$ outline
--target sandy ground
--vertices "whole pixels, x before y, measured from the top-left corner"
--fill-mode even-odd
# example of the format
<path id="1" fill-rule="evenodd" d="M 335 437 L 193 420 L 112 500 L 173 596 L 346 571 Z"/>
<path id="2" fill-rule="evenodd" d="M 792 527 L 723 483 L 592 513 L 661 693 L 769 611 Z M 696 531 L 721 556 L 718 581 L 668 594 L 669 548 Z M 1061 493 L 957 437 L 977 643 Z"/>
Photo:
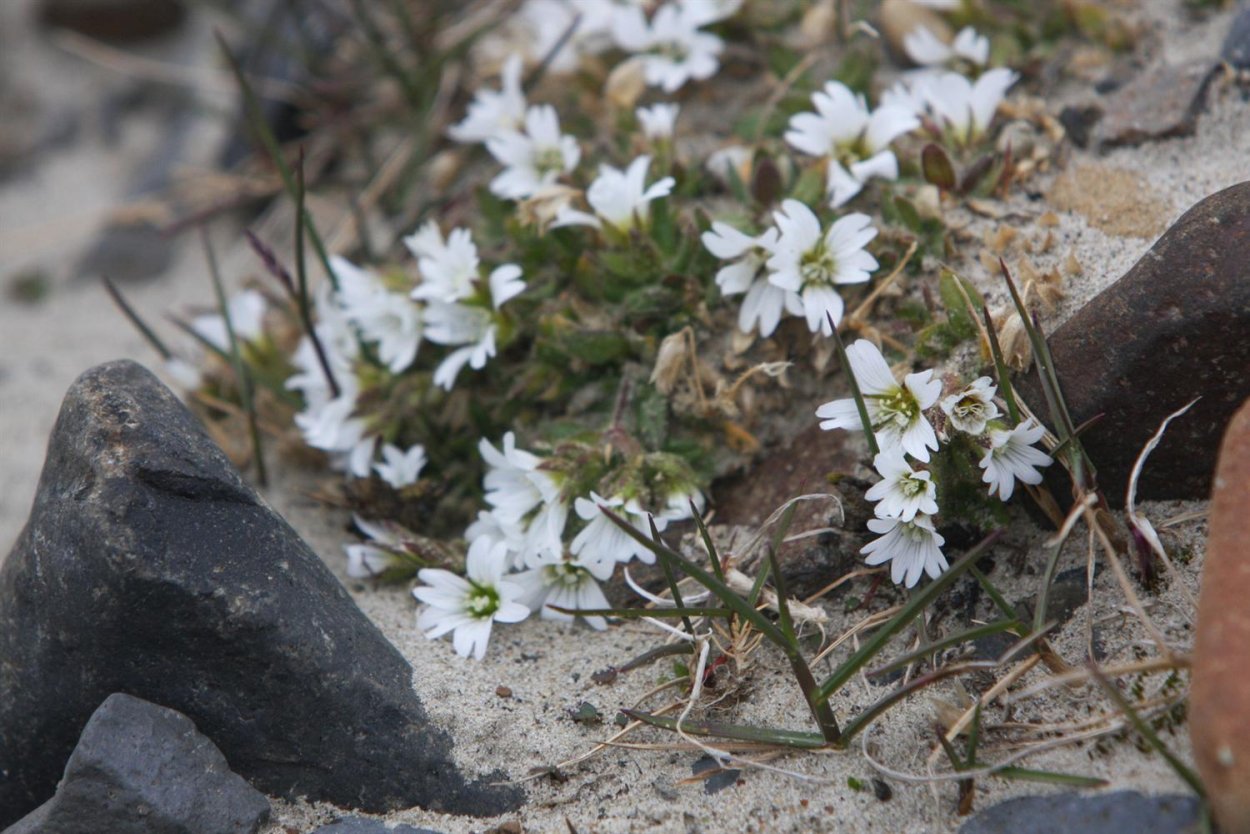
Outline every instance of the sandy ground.
<path id="1" fill-rule="evenodd" d="M 61 395 L 76 375 L 102 360 L 131 356 L 154 367 L 154 355 L 112 307 L 99 285 L 73 273 L 75 262 L 109 212 L 126 196 L 128 179 L 153 153 L 164 117 L 159 107 L 137 110 L 118 122 L 116 139 L 108 141 L 106 103 L 134 82 L 57 50 L 29 25 L 29 0 L 0 4 L 0 82 L 36 98 L 45 117 L 71 113 L 78 122 L 77 134 L 0 181 L 0 445 L 0 553 L 7 551 L 25 520 Z M 590 674 L 658 644 L 658 634 L 642 625 L 621 626 L 603 634 L 536 621 L 497 631 L 484 663 L 463 662 L 447 642 L 426 642 L 414 628 L 415 605 L 404 589 L 375 589 L 346 580 L 341 549 L 346 519 L 303 496 L 307 484 L 286 472 L 266 494 L 347 583 L 358 603 L 415 666 L 414 683 L 435 719 L 447 724 L 459 740 L 459 763 L 470 773 L 502 768 L 514 777 L 578 756 L 610 733 L 609 726 L 585 726 L 571 721 L 570 710 L 588 700 L 610 721 L 617 707 L 632 705 L 672 668 L 661 665 L 627 674 L 609 687 L 592 684 Z M 894 797 L 887 802 L 848 786 L 848 777 L 867 783 L 877 774 L 858 745 L 847 753 L 792 756 L 769 763 L 798 775 L 744 768 L 737 785 L 709 795 L 699 783 L 683 784 L 699 755 L 659 732 L 638 732 L 628 740 L 658 745 L 658 749 L 614 748 L 564 770 L 565 782 L 544 777 L 527 782 L 530 802 L 515 816 L 531 831 L 746 831 L 939 832 L 957 827 L 953 781 L 927 786 L 888 776 Z M 1250 112 L 1239 89 L 1216 83 L 1196 135 L 1098 155 L 1074 150 L 1071 161 L 1134 171 L 1145 185 L 1139 198 L 1157 206 L 1166 224 L 1206 194 L 1250 178 Z M 1110 236 L 1076 211 L 1059 213 L 1055 247 L 1034 259 L 1043 270 L 1074 254 L 1083 270 L 1069 279 L 1052 326 L 1125 270 L 1149 247 L 1153 234 Z M 1065 747 L 1027 759 L 1025 765 L 1106 777 L 1112 786 L 1173 793 L 1183 787 L 1159 758 L 1121 740 L 1106 746 Z M 867 753 L 896 771 L 921 775 L 933 741 L 935 700 L 960 701 L 957 688 L 943 685 L 909 700 L 866 735 Z M 1094 583 L 1094 604 L 1079 612 L 1054 642 L 1062 655 L 1079 658 L 1095 625 L 1111 658 L 1132 657 L 1147 635 L 1125 607 L 1111 570 L 1101 570 Z M 811 730 L 807 714 L 778 657 L 765 650 L 754 654 L 743 700 L 729 714 L 736 721 Z M 1176 19 L 1176 3 L 1152 0 L 1141 9 L 1152 33 L 1146 62 L 1214 56 L 1229 22 L 1228 12 L 1197 22 Z M 182 245 L 175 267 L 160 280 L 125 287 L 135 306 L 150 319 L 212 299 L 198 244 Z M 1172 648 L 1188 649 L 1192 611 L 1182 585 L 1195 592 L 1205 527 L 1201 521 L 1176 526 L 1172 542 L 1189 555 L 1182 579 L 1146 603 Z M 1014 547 L 997 575 L 1012 599 L 1035 590 L 1042 534 L 1022 518 L 1010 535 Z M 1016 705 L 1013 720 L 1066 722 L 1106 708 L 1094 693 L 1066 690 Z M 335 808 L 277 802 L 273 832 L 307 829 L 342 813 Z M 388 818 L 454 832 L 479 831 L 499 822 L 446 817 L 411 809 Z M 203 107 L 204 141 L 189 149 L 187 164 L 207 164 L 222 130 L 212 113 L 222 102 L 209 94 Z M 16 302 L 7 292 L 13 278 L 34 268 L 46 275 L 49 291 L 39 303 Z M 976 782 L 978 808 L 1010 796 L 1053 788 L 982 778 Z M 834 703 L 843 720 L 886 691 L 858 679 Z M 226 275 L 241 276 L 251 265 L 232 229 L 218 228 Z M 207 28 L 193 27 L 176 53 L 182 59 L 206 61 Z M 1027 235 L 1047 205 L 1019 198 L 1009 205 Z M 1156 522 L 1203 506 L 1166 504 L 1144 508 Z M 1080 535 L 1065 554 L 1064 568 L 1085 565 L 1086 547 Z M 968 215 L 968 233 L 978 236 L 994 223 Z M 987 286 L 990 276 L 970 257 L 966 273 Z M 837 608 L 829 627 L 834 633 L 855 622 Z M 1010 751 L 991 744 L 984 758 L 1000 761 Z M 1184 731 L 1167 739 L 1187 759 Z M 667 703 L 660 694 L 645 703 L 653 707 Z M 1025 683 L 1043 679 L 1035 669 Z"/>

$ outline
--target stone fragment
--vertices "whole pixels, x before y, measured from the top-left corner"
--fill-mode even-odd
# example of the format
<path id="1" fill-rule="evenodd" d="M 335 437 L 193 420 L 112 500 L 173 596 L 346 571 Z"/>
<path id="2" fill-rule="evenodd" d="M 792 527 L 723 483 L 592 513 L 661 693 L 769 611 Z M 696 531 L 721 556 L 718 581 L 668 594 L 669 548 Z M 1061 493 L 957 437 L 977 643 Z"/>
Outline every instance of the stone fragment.
<path id="1" fill-rule="evenodd" d="M 186 9 L 179 0 L 44 0 L 39 5 L 39 14 L 45 24 L 71 30 L 90 37 L 113 42 L 129 42 L 159 36 L 176 28 L 185 17 Z"/>
<path id="2" fill-rule="evenodd" d="M 1210 525 L 1199 600 L 1192 673 L 1189 728 L 1197 766 L 1221 831 L 1231 834 L 1250 832 L 1250 682 L 1250 613 L 1245 604 L 1250 595 L 1250 561 L 1246 556 L 1250 537 L 1250 399 L 1237 412 L 1224 435 L 1216 471 L 1210 509 Z"/>
<path id="3" fill-rule="evenodd" d="M 331 824 L 319 827 L 309 834 L 440 834 L 440 832 L 422 827 L 418 828 L 401 824 L 389 829 L 382 821 L 374 819 L 353 816 L 342 818 Z"/>
<path id="4" fill-rule="evenodd" d="M 232 771 L 218 748 L 200 733 L 185 715 L 125 694 L 116 693 L 108 697 L 91 716 L 66 767 L 54 797 L 4 833 L 13 834 L 254 834 L 269 817 L 269 801 Z"/>
<path id="5" fill-rule="evenodd" d="M 1237 14 L 1222 46 L 1220 55 L 1221 59 L 1236 69 L 1241 70 L 1250 69 L 1250 5 L 1244 4 Z"/>
<path id="6" fill-rule="evenodd" d="M 269 794 L 322 800 L 374 812 L 418 805 L 442 811 L 491 815 L 517 805 L 520 790 L 468 782 L 452 763 L 450 734 L 431 723 L 412 686 L 412 669 L 354 603 L 326 566 L 244 482 L 186 409 L 152 375 L 133 362 L 114 362 L 87 371 L 71 388 L 61 408 L 30 519 L 0 572 L 0 771 L 0 826 L 8 825 L 48 799 L 83 727 L 96 707 L 112 692 L 125 692 L 182 712 L 225 753 L 235 771 Z"/>
<path id="7" fill-rule="evenodd" d="M 960 827 L 959 834 L 1096 834 L 1110 834 L 1114 832 L 1131 832 L 1135 834 L 1181 834 L 1195 830 L 1200 814 L 1200 801 L 1193 795 L 1147 796 L 1132 790 L 1090 795 L 1068 793 L 1020 797 L 1006 801 L 977 813 Z"/>
<path id="8" fill-rule="evenodd" d="M 1234 410 L 1250 393 L 1250 255 L 1250 185 L 1248 181 L 1213 194 L 1189 209 L 1124 276 L 1093 299 L 1048 337 L 1067 404 L 1077 426 L 1098 415 L 1103 415 L 1081 438 L 1098 470 L 1098 482 L 1113 506 L 1123 506 L 1129 473 L 1138 454 L 1164 418 L 1201 394 L 1202 398 L 1188 413 L 1174 421 L 1145 467 L 1138 490 L 1141 499 L 1196 499 L 1208 496 L 1219 439 Z M 1026 399 L 1046 419 L 1045 402 L 1034 370 L 1017 382 Z"/>
<path id="9" fill-rule="evenodd" d="M 1208 61 L 1197 61 L 1177 66 L 1162 64 L 1148 70 L 1106 97 L 1103 117 L 1095 132 L 1101 146 L 1137 145 L 1147 141 L 1171 137 L 1191 135 L 1195 129 L 1198 116 L 1205 102 L 1206 92 L 1215 67 Z"/>

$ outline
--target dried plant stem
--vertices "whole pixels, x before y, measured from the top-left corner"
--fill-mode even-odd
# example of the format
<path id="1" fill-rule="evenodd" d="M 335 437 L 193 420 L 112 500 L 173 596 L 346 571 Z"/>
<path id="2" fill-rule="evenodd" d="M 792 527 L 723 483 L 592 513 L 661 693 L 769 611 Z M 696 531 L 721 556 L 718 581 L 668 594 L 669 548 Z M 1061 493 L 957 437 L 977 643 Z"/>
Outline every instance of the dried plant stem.
<path id="1" fill-rule="evenodd" d="M 1130 674 L 1170 671 L 1189 668 L 1190 658 L 1185 655 L 1174 655 L 1170 657 L 1157 657 L 1123 664 L 1101 667 L 1102 675 L 1114 678 Z M 1033 697 L 1054 687 L 1088 683 L 1091 677 L 1087 669 L 1082 667 L 1075 667 L 1070 671 L 1062 674 L 1054 675 L 1006 698 L 1007 704 L 1014 704 Z"/>
<path id="2" fill-rule="evenodd" d="M 913 240 L 904 254 L 902 258 L 889 275 L 879 281 L 869 294 L 844 321 L 846 327 L 858 330 L 863 326 L 862 320 L 887 288 L 899 277 L 919 247 L 917 241 Z"/>

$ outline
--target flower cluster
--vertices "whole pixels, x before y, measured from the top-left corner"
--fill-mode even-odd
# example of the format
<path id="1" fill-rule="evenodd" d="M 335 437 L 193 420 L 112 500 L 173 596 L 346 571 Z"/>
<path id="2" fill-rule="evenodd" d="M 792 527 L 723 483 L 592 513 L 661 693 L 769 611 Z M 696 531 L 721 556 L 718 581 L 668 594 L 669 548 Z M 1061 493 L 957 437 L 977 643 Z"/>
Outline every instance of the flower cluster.
<path id="1" fill-rule="evenodd" d="M 706 248 L 720 259 L 733 262 L 718 271 L 716 281 L 724 295 L 745 294 L 738 325 L 745 332 L 757 327 L 762 338 L 772 335 L 784 313 L 804 317 L 810 330 L 827 336 L 832 334 L 830 322 L 840 323 L 845 305 L 836 287 L 867 282 L 879 263 L 864 247 L 878 234 L 867 216 L 856 212 L 840 218 L 825 227 L 810 207 L 796 200 L 786 200 L 774 215 L 775 226 L 756 236 L 749 236 L 720 221 L 701 237 Z"/>
<path id="2" fill-rule="evenodd" d="M 875 502 L 875 517 L 868 522 L 869 529 L 880 536 L 861 549 L 869 566 L 890 563 L 892 581 L 913 588 L 924 573 L 936 579 L 948 565 L 941 551 L 944 540 L 936 528 L 938 485 L 931 469 L 922 468 L 941 447 L 938 439 L 949 440 L 952 432 L 962 434 L 982 451 L 977 465 L 983 470 L 982 481 L 989 485 L 989 494 L 1005 501 L 1012 496 L 1016 480 L 1033 486 L 1043 481 L 1040 469 L 1053 460 L 1033 445 L 1043 437 L 1044 429 L 1031 419 L 1008 429 L 995 400 L 996 388 L 986 376 L 942 398 L 943 385 L 930 370 L 907 374 L 900 384 L 878 348 L 865 339 L 847 347 L 847 356 L 879 451 L 872 464 L 882 479 L 868 490 L 865 497 Z M 830 401 L 816 409 L 822 429 L 863 430 L 864 419 L 854 398 Z"/>
<path id="3" fill-rule="evenodd" d="M 610 578 L 616 566 L 637 559 L 651 564 L 655 556 L 616 525 L 603 511 L 608 509 L 649 537 L 652 529 L 663 532 L 672 521 L 690 517 L 691 507 L 701 510 L 703 499 L 687 469 L 669 456 L 653 455 L 588 479 L 585 474 L 586 458 L 576 446 L 557 458 L 544 458 L 517 447 L 514 433 L 507 432 L 499 449 L 483 438 L 478 447 L 487 468 L 484 484 L 487 509 L 465 531 L 469 546 L 469 585 L 446 571 L 426 568 L 418 576 L 425 585 L 413 591 L 419 600 L 430 605 L 421 615 L 419 625 L 431 639 L 456 630 L 455 650 L 466 657 L 472 647 L 480 659 L 493 619 L 508 622 L 516 610 L 506 606 L 514 602 L 548 620 L 571 621 L 576 616 L 567 611 L 602 609 L 609 606 L 598 583 Z M 593 629 L 607 628 L 603 616 L 590 614 L 582 617 Z M 586 486 L 589 480 L 611 487 L 606 497 Z M 459 637 L 461 628 L 469 629 L 473 639 Z"/>
<path id="4" fill-rule="evenodd" d="M 957 150 L 960 164 L 989 149 L 991 122 L 1016 73 L 989 67 L 990 41 L 968 28 L 948 41 L 923 28 L 908 35 L 905 50 L 920 67 L 878 97 L 875 87 L 831 80 L 817 88 L 800 72 L 793 83 L 811 103 L 758 102 L 756 141 L 712 149 L 676 132 L 703 121 L 713 96 L 688 95 L 685 112 L 667 97 L 718 74 L 728 39 L 752 30 L 767 14 L 726 26 L 745 0 L 525 0 L 468 47 L 474 61 L 498 74 L 476 90 L 445 138 L 481 151 L 433 149 L 430 184 L 464 171 L 443 216 L 413 228 L 409 213 L 377 250 L 411 259 L 378 265 L 328 256 L 329 283 L 299 303 L 300 341 L 295 345 L 292 310 L 269 309 L 274 299 L 247 292 L 227 304 L 228 316 L 200 316 L 191 327 L 211 349 L 228 346 L 226 321 L 279 400 L 297 402 L 294 420 L 306 443 L 359 482 L 346 489 L 368 541 L 347 547 L 349 575 L 407 579 L 419 570 L 420 627 L 430 638 L 452 633 L 456 653 L 483 657 L 494 622 L 514 622 L 532 614 L 563 621 L 608 605 L 600 586 L 622 564 L 653 559 L 607 512 L 647 537 L 700 510 L 710 480 L 744 458 L 709 432 L 751 439 L 756 370 L 787 363 L 763 362 L 730 383 L 731 364 L 709 360 L 725 312 L 708 293 L 713 276 L 723 297 L 739 297 L 737 328 L 769 339 L 789 316 L 804 322 L 822 358 L 845 311 L 847 288 L 867 284 L 883 263 L 896 266 L 900 286 L 932 260 L 929 240 L 908 265 L 901 258 L 909 234 L 926 235 L 899 205 L 918 206 L 915 157 L 922 141 Z M 931 369 L 897 380 L 878 350 L 863 340 L 848 351 L 877 441 L 874 540 L 863 549 L 870 564 L 891 563 L 894 580 L 912 586 L 946 568 L 938 526 L 940 491 L 956 515 L 940 456 L 974 450 L 991 498 L 1008 500 L 1018 482 L 1036 483 L 1050 458 L 1036 448 L 1041 426 L 1003 420 L 988 378 L 946 391 Z M 463 576 L 442 569 L 447 553 L 422 549 L 463 530 L 468 554 Z M 860 413 L 851 400 L 821 406 L 822 428 L 861 429 Z M 660 366 L 666 349 L 688 386 L 662 385 L 645 369 Z M 791 345 L 734 338 L 733 350 L 785 351 Z M 415 517 L 434 519 L 416 535 L 396 525 Z M 601 613 L 580 615 L 594 629 L 607 627 Z M 482 473 L 481 506 L 472 501 L 477 474 Z M 965 193 L 945 186 L 941 201 Z M 724 211 L 708 225 L 702 210 Z"/>
<path id="5" fill-rule="evenodd" d="M 375 473 L 397 490 L 415 483 L 427 461 L 424 447 L 418 443 L 406 449 L 382 441 L 376 428 L 358 414 L 362 350 L 366 350 L 392 374 L 402 374 L 413 365 L 423 340 L 450 349 L 433 371 L 433 384 L 450 391 L 465 364 L 478 371 L 496 354 L 500 329 L 509 323 L 501 307 L 525 289 L 519 266 L 503 263 L 485 276 L 468 229 L 455 229 L 446 238 L 432 221 L 403 241 L 417 260 L 419 280 L 391 282 L 336 255 L 329 260 L 338 288 L 324 287 L 317 297 L 318 322 L 314 337 L 305 336 L 291 361 L 298 371 L 286 381 L 286 388 L 301 392 L 305 407 L 294 419 L 309 446 L 329 453 L 338 467 L 361 479 Z"/>

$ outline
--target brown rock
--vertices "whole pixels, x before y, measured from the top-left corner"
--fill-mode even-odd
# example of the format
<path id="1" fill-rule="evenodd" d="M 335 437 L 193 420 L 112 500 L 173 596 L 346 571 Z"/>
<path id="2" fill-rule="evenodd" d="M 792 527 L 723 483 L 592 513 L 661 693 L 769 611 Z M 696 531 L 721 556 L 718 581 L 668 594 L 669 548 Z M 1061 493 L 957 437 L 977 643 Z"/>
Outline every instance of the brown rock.
<path id="1" fill-rule="evenodd" d="M 1232 420 L 1222 442 L 1211 502 L 1208 547 L 1202 576 L 1192 674 L 1191 703 L 1189 724 L 1195 759 L 1221 831 L 1227 834 L 1250 832 L 1250 610 L 1245 603 L 1250 596 L 1250 461 L 1250 401 L 1245 402 Z"/>
<path id="2" fill-rule="evenodd" d="M 1186 415 L 1172 423 L 1164 440 L 1151 457 L 1139 484 L 1141 498 L 1190 499 L 1208 496 L 1220 436 L 1237 405 L 1250 395 L 1250 202 L 1250 181 L 1210 195 L 1186 212 L 1122 278 L 1098 295 L 1048 338 L 1069 409 L 1077 425 L 1099 414 L 1103 418 L 1083 435 L 1084 444 L 1098 470 L 1098 482 L 1114 506 L 1123 504 L 1128 475 L 1140 450 L 1166 416 L 1201 394 L 1202 398 Z M 1044 412 L 1044 402 L 1035 371 L 1017 381 L 1027 401 Z"/>
<path id="3" fill-rule="evenodd" d="M 1099 143 L 1104 146 L 1135 145 L 1146 141 L 1170 137 L 1190 135 L 1194 132 L 1198 115 L 1204 105 L 1207 87 L 1215 68 L 1210 61 L 1198 61 L 1177 66 L 1162 64 L 1138 76 L 1108 97 L 1103 118 L 1098 128 Z"/>

